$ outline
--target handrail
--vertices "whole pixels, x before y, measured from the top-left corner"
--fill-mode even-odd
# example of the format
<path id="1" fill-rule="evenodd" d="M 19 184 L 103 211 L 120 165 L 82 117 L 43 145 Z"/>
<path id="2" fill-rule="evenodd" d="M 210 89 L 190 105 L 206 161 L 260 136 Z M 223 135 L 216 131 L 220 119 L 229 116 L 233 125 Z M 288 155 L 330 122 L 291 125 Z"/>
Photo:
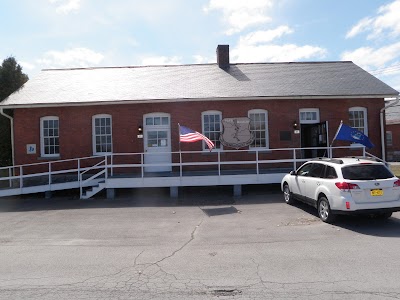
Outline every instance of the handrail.
<path id="1" fill-rule="evenodd" d="M 91 181 L 96 178 L 102 175 L 103 174 L 105 174 L 106 179 L 107 177 L 107 168 L 108 170 L 107 161 L 107 156 L 105 156 L 105 158 L 96 164 L 87 169 L 79 174 L 79 184 L 80 194 L 80 198 L 82 198 L 83 194 L 83 188 L 87 182 Z M 91 176 L 85 180 L 83 180 L 83 175 L 90 170 L 94 170 L 99 168 L 99 166 L 103 164 L 104 162 L 104 168 L 99 172 Z"/>
<path id="2" fill-rule="evenodd" d="M 105 160 L 103 160 L 93 166 L 88 168 L 88 169 L 82 172 L 81 171 L 81 175 L 85 174 L 86 172 L 93 169 L 101 164 L 105 162 Z"/>
<path id="3" fill-rule="evenodd" d="M 204 166 L 216 166 L 218 171 L 218 175 L 221 176 L 223 166 L 246 165 L 254 165 L 257 174 L 260 174 L 261 165 L 280 163 L 293 163 L 294 170 L 298 164 L 308 160 L 300 156 L 301 151 L 311 149 L 320 150 L 331 149 L 361 149 L 364 156 L 368 155 L 374 156 L 365 151 L 365 147 L 343 146 L 335 147 L 280 148 L 272 149 L 256 149 L 222 150 L 209 153 L 208 151 L 187 151 L 161 152 L 170 154 L 173 161 L 165 163 L 144 163 L 144 155 L 156 155 L 162 153 L 114 153 L 103 156 L 89 156 L 85 157 L 35 163 L 15 166 L 1 167 L 0 170 L 7 170 L 2 173 L 6 176 L 0 177 L 0 181 L 10 180 L 10 188 L 24 189 L 24 184 L 29 188 L 30 180 L 26 183 L 25 179 L 43 176 L 47 176 L 46 184 L 48 184 L 50 190 L 52 183 L 52 176 L 56 175 L 77 176 L 81 186 L 83 180 L 83 176 L 90 170 L 97 170 L 101 169 L 97 176 L 104 174 L 108 175 L 110 169 L 114 175 L 115 169 L 122 168 L 133 168 L 139 170 L 140 177 L 145 178 L 145 167 L 164 166 L 179 167 L 179 176 L 183 177 L 183 172 L 182 168 L 190 166 L 194 168 Z M 223 155 L 230 153 L 245 153 L 246 155 L 240 155 L 242 160 L 236 160 L 235 156 Z M 16 185 L 12 188 L 12 182 Z"/>

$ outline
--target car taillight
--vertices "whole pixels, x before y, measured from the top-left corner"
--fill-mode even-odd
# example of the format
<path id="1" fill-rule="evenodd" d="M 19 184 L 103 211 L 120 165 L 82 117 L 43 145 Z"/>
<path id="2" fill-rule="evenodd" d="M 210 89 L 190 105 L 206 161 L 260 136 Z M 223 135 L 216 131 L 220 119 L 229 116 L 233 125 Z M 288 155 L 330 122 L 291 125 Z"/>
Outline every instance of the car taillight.
<path id="1" fill-rule="evenodd" d="M 334 184 L 341 190 L 344 191 L 349 191 L 355 189 L 360 189 L 358 185 L 356 184 L 344 182 L 338 182 Z"/>
<path id="2" fill-rule="evenodd" d="M 393 186 L 396 187 L 400 187 L 400 179 L 399 179 L 395 181 Z"/>

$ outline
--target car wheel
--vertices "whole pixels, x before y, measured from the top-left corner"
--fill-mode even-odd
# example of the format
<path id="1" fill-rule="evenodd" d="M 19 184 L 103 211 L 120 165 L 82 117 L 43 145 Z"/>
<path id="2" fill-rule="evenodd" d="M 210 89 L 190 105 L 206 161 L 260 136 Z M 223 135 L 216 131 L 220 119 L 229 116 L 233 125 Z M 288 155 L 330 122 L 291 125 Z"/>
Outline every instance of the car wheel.
<path id="1" fill-rule="evenodd" d="M 291 193 L 290 189 L 288 185 L 289 184 L 285 184 L 283 188 L 283 193 L 285 202 L 288 204 L 293 204 L 295 202 L 292 194 Z"/>
<path id="2" fill-rule="evenodd" d="M 326 197 L 323 196 L 319 198 L 318 205 L 318 214 L 320 218 L 323 222 L 330 223 L 334 221 L 335 217 L 335 216 L 331 211 L 330 207 L 329 202 Z"/>

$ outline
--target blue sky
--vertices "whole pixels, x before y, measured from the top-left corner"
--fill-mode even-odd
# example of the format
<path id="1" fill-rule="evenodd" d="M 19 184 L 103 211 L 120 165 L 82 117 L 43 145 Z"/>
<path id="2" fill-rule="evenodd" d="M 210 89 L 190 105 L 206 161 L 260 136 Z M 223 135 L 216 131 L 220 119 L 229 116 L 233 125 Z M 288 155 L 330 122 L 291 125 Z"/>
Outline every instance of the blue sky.
<path id="1" fill-rule="evenodd" d="M 328 61 L 351 60 L 396 89 L 400 91 L 400 0 L 191 0 L 16 0 L 2 0 L 0 4 L 0 15 L 2 22 L 0 29 L 1 44 L 0 60 L 13 55 L 23 67 L 23 71 L 33 78 L 41 69 L 83 67 L 212 63 L 216 62 L 215 51 L 218 44 L 230 44 L 231 62 Z"/>

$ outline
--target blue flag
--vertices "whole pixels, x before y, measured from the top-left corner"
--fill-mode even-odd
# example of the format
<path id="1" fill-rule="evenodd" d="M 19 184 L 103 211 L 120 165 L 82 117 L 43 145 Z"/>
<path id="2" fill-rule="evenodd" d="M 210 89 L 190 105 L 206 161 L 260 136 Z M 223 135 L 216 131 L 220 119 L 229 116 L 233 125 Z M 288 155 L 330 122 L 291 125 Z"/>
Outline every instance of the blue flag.
<path id="1" fill-rule="evenodd" d="M 373 148 L 374 146 L 366 135 L 360 131 L 342 123 L 341 123 L 339 128 L 334 139 L 338 140 L 347 141 L 348 141 L 361 144 L 367 147 L 368 148 Z"/>

